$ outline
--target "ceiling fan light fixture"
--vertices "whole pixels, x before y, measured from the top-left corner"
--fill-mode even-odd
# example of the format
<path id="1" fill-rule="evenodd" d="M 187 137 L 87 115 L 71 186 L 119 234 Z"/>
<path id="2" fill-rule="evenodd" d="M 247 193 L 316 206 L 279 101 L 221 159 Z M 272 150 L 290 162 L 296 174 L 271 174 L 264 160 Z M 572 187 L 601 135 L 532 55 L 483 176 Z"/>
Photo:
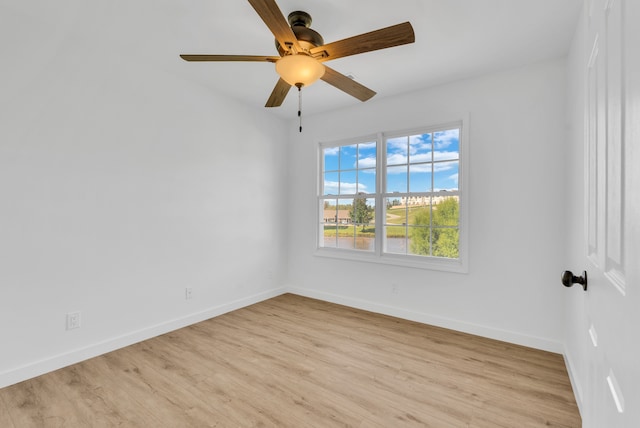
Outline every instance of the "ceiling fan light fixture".
<path id="1" fill-rule="evenodd" d="M 301 85 L 308 86 L 315 82 L 323 76 L 325 72 L 325 66 L 309 55 L 299 53 L 285 56 L 279 59 L 276 63 L 276 70 L 280 77 L 288 83 L 293 86 Z"/>

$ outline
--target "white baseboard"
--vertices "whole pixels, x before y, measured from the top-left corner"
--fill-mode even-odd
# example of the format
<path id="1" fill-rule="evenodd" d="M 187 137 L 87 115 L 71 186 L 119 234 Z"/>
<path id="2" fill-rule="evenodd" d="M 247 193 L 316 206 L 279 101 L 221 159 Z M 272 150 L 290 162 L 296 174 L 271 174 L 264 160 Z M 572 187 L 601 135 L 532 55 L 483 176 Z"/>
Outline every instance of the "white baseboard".
<path id="1" fill-rule="evenodd" d="M 289 286 L 286 290 L 290 293 L 352 307 L 408 320 L 450 329 L 506 342 L 560 354 L 565 350 L 562 343 L 538 337 L 526 335 L 516 332 L 484 326 L 421 312 L 414 311 L 370 301 L 303 288 Z"/>
<path id="2" fill-rule="evenodd" d="M 170 320 L 116 337 L 75 349 L 20 366 L 0 373 L 0 388 L 4 387 L 83 361 L 162 334 L 236 310 L 282 294 L 287 292 L 286 288 L 282 287 L 242 298 L 178 318 Z"/>

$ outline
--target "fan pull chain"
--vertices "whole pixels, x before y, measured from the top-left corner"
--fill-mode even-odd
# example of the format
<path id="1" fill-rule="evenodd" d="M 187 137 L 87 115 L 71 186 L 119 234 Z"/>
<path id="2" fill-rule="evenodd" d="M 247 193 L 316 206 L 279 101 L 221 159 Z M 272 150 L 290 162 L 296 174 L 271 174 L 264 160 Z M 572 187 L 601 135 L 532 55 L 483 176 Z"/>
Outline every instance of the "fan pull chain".
<path id="1" fill-rule="evenodd" d="M 301 115 L 302 109 L 302 98 L 301 89 L 303 85 L 303 84 L 298 83 L 300 84 L 296 84 L 296 85 L 298 89 L 298 107 L 299 127 L 299 131 L 301 134 L 302 130 L 302 113 Z"/>

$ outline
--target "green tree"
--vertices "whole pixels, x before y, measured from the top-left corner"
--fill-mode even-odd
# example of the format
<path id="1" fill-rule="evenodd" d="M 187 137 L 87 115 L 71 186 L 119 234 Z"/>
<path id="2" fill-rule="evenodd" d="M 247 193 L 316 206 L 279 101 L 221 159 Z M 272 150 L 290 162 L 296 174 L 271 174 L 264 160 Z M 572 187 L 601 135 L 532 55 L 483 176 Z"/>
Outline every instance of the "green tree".
<path id="1" fill-rule="evenodd" d="M 439 257 L 454 258 L 458 258 L 459 231 L 457 227 L 459 219 L 459 204 L 457 198 L 447 198 L 435 207 L 433 217 L 433 225 L 437 227 L 434 229 L 433 238 L 434 246 L 433 251 L 433 255 Z M 451 228 L 437 228 L 443 226 L 448 226 Z"/>
<path id="2" fill-rule="evenodd" d="M 458 250 L 459 236 L 459 232 L 457 228 L 455 229 L 434 229 L 434 248 L 433 255 L 439 257 L 454 258 L 458 258 L 459 254 Z"/>
<path id="3" fill-rule="evenodd" d="M 433 222 L 434 226 L 458 226 L 459 208 L 458 199 L 450 197 L 437 204 L 434 208 L 433 215 Z"/>
<path id="4" fill-rule="evenodd" d="M 430 218 L 430 212 L 429 208 L 424 208 L 416 211 L 412 225 L 425 227 L 411 227 L 410 232 L 411 243 L 410 248 L 412 253 L 422 255 L 431 255 L 439 257 L 454 258 L 458 258 L 459 234 L 458 226 L 459 212 L 459 204 L 457 199 L 452 197 L 446 199 L 440 203 L 434 206 L 432 211 L 433 219 Z"/>
<path id="5" fill-rule="evenodd" d="M 365 231 L 365 226 L 369 224 L 373 217 L 374 208 L 367 205 L 366 199 L 362 198 L 357 198 L 353 200 L 353 205 L 349 212 L 351 219 L 354 224 L 362 224 L 362 231 Z"/>
<path id="6" fill-rule="evenodd" d="M 431 243 L 430 214 L 430 208 L 420 208 L 414 212 L 414 220 L 412 224 L 418 226 L 425 226 L 423 227 L 414 227 L 410 228 L 410 249 L 412 254 L 423 255 L 430 255 L 431 251 L 430 247 Z"/>

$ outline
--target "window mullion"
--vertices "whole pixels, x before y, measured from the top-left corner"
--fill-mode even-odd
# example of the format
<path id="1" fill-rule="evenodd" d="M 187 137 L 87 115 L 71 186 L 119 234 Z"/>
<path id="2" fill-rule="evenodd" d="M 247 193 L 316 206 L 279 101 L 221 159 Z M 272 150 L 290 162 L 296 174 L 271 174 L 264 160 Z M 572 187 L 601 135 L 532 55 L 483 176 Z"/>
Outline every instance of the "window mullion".
<path id="1" fill-rule="evenodd" d="M 407 178 L 406 182 L 405 211 L 405 253 L 408 254 L 409 252 L 409 238 L 410 234 L 409 221 L 409 207 L 408 203 L 409 201 L 411 185 L 410 172 L 411 157 L 410 136 L 407 136 L 406 139 L 407 161 L 406 168 Z"/>
<path id="2" fill-rule="evenodd" d="M 431 193 L 430 197 L 429 218 L 429 248 L 430 256 L 433 256 L 433 249 L 434 245 L 433 238 L 433 217 L 434 213 L 433 210 L 433 205 L 434 199 L 433 195 L 435 192 L 435 153 L 434 134 L 432 131 L 430 144 L 431 148 Z"/>
<path id="3" fill-rule="evenodd" d="M 384 220 L 386 216 L 386 208 L 383 195 L 386 190 L 386 143 L 382 133 L 378 133 L 376 136 L 376 179 L 375 208 L 375 230 L 376 230 L 374 243 L 375 247 L 375 253 L 379 258 L 383 253 L 383 245 L 384 241 L 383 237 L 384 231 Z"/>

